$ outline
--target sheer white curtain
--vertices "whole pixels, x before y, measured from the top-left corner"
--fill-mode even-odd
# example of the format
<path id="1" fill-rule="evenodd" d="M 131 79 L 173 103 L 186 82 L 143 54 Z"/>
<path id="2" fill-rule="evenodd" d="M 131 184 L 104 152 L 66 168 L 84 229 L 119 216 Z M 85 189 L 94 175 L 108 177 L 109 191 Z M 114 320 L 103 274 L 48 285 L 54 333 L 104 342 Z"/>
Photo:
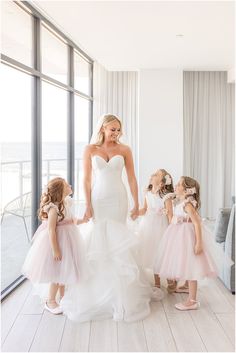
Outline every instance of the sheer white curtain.
<path id="1" fill-rule="evenodd" d="M 137 167 L 137 145 L 138 123 L 138 72 L 123 72 L 107 71 L 103 66 L 96 62 L 94 63 L 94 102 L 93 119 L 94 125 L 102 114 L 111 113 L 117 115 L 122 120 L 124 133 L 122 141 L 128 144 L 132 149 L 135 163 Z"/>
<path id="2" fill-rule="evenodd" d="M 231 204 L 231 196 L 235 194 L 234 185 L 234 137 L 234 111 L 235 107 L 234 84 L 227 83 L 227 72 L 184 72 L 184 174 L 195 178 L 199 181 L 201 188 L 201 198 L 202 202 L 201 213 L 205 217 L 215 218 L 218 208 L 223 207 L 229 207 Z"/>

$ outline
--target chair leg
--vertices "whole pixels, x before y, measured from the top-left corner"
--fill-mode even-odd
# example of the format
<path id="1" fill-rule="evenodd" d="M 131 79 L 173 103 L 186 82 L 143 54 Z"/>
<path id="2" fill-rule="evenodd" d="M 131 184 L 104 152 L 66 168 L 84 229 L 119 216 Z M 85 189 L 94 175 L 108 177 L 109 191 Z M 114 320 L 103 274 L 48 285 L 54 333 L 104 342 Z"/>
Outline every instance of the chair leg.
<path id="1" fill-rule="evenodd" d="M 1 218 L 1 224 L 2 224 L 5 213 L 4 212 Z"/>
<path id="2" fill-rule="evenodd" d="M 30 242 L 28 230 L 27 225 L 25 221 L 25 219 L 23 216 L 22 220 L 23 219 L 24 224 L 27 236 L 28 243 L 29 242 Z"/>

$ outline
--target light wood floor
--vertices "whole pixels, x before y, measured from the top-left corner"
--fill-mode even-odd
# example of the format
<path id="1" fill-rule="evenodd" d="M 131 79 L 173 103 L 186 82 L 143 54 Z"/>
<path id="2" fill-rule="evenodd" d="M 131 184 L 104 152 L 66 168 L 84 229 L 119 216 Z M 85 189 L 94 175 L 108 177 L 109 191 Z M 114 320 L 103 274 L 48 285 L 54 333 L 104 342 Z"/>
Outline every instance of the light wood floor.
<path id="1" fill-rule="evenodd" d="M 32 295 L 31 284 L 27 281 L 8 297 L 2 304 L 2 351 L 13 352 L 13 351 L 50 352 L 58 351 L 62 352 L 85 351 L 127 351 L 138 352 L 142 351 L 161 352 L 170 351 L 195 352 L 206 351 L 231 352 L 235 351 L 234 344 L 234 297 L 224 286 L 219 279 L 209 282 L 206 286 L 199 288 L 200 309 L 195 311 L 181 312 L 177 311 L 173 305 L 184 298 L 185 294 L 167 294 L 161 302 L 155 302 L 151 304 L 152 311 L 150 316 L 143 321 L 129 324 L 122 322 L 115 322 L 111 320 L 89 322 L 81 324 L 72 323 L 63 315 L 55 316 L 43 310 L 43 307 L 38 298 Z"/>

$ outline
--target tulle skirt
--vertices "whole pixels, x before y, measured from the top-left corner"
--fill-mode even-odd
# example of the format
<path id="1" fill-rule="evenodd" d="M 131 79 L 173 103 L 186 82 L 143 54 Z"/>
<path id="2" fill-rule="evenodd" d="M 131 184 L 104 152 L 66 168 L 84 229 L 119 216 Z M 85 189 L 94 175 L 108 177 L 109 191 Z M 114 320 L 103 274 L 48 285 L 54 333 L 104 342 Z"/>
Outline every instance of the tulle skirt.
<path id="1" fill-rule="evenodd" d="M 160 277 L 179 280 L 200 280 L 209 277 L 215 277 L 217 272 L 216 266 L 210 254 L 210 250 L 207 246 L 204 240 L 204 232 L 202 233 L 203 245 L 204 249 L 202 253 L 198 255 L 195 255 L 194 250 L 196 239 L 194 225 L 189 222 L 185 222 L 178 224 L 170 224 L 163 236 L 158 251 L 158 255 L 154 267 L 154 272 L 160 275 Z"/>
<path id="2" fill-rule="evenodd" d="M 140 247 L 139 252 L 140 259 L 141 263 L 144 268 L 148 268 L 153 270 L 154 264 L 157 257 L 158 248 L 163 235 L 166 230 L 168 226 L 168 220 L 166 215 L 162 215 L 155 213 L 147 213 L 141 219 L 139 226 Z"/>
<path id="3" fill-rule="evenodd" d="M 89 275 L 88 279 L 80 282 L 76 285 L 68 286 L 64 297 L 61 303 L 64 313 L 72 320 L 80 322 L 94 320 L 99 320 L 109 318 L 116 320 L 123 320 L 128 322 L 140 320 L 149 315 L 150 311 L 149 303 L 152 298 L 156 300 L 162 299 L 163 295 L 160 290 L 153 291 L 144 273 L 138 263 L 137 253 L 138 245 L 138 239 L 133 232 L 129 230 L 125 224 L 112 220 L 107 220 L 103 220 L 89 223 L 82 226 L 81 231 L 86 241 L 86 253 L 89 266 Z"/>
<path id="4" fill-rule="evenodd" d="M 71 221 L 64 220 L 58 224 L 56 229 L 57 239 L 62 256 L 61 262 L 54 260 L 50 243 L 49 234 L 47 225 L 47 221 L 43 222 L 34 235 L 32 245 L 27 255 L 22 268 L 22 273 L 31 280 L 33 284 L 43 284 L 50 283 L 69 284 L 78 283 L 83 275 L 85 263 L 84 250 L 83 242 L 77 226 Z"/>

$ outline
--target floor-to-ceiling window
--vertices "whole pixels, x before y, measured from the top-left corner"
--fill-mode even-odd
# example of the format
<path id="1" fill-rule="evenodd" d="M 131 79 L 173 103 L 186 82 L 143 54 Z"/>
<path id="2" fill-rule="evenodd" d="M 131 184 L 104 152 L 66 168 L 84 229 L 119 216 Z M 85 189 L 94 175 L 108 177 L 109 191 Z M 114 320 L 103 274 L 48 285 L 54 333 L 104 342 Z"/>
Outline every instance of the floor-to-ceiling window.
<path id="1" fill-rule="evenodd" d="M 42 85 L 42 162 L 42 175 L 43 185 L 47 184 L 48 180 L 57 176 L 61 176 L 67 179 L 67 104 L 67 92 L 60 88 L 54 86 L 49 83 L 43 82 Z"/>
<path id="2" fill-rule="evenodd" d="M 3 289 L 9 286 L 20 274 L 20 268 L 29 246 L 30 234 L 31 228 L 28 205 L 30 204 L 30 195 L 32 191 L 31 184 L 31 146 L 32 142 L 31 133 L 31 91 L 32 77 L 6 65 L 2 65 L 1 70 L 1 78 L 4 79 L 4 88 L 1 89 L 1 116 L 2 120 L 1 129 L 2 154 L 1 169 L 1 251 L 2 267 L 1 284 Z"/>
<path id="3" fill-rule="evenodd" d="M 74 176 L 75 182 L 75 199 L 78 200 L 80 205 L 82 206 L 82 201 L 84 200 L 83 185 L 79 182 L 83 177 L 83 173 L 82 158 L 83 150 L 88 141 L 89 137 L 91 119 L 90 121 L 89 117 L 91 116 L 92 108 L 92 100 L 88 98 L 92 96 L 92 86 L 91 84 L 92 80 L 90 66 L 89 62 L 85 58 L 75 51 L 74 54 L 74 82 L 77 93 L 75 96 L 74 104 L 75 112 L 74 130 L 75 132 L 74 136 L 75 142 L 75 172 Z M 83 207 L 80 207 L 79 213 L 83 212 Z"/>
<path id="4" fill-rule="evenodd" d="M 27 2 L 2 1 L 1 5 L 2 21 L 1 80 L 1 117 L 2 121 L 1 136 L 1 218 L 2 296 L 4 296 L 23 279 L 21 275 L 21 267 L 30 244 L 32 235 L 38 223 L 37 216 L 37 210 L 42 189 L 49 180 L 56 176 L 64 177 L 71 183 L 75 191 L 74 196 L 76 200 L 83 201 L 83 194 L 81 190 L 82 180 L 81 160 L 84 146 L 88 143 L 91 132 L 92 110 L 92 76 L 93 62 L 84 52 Z"/>

